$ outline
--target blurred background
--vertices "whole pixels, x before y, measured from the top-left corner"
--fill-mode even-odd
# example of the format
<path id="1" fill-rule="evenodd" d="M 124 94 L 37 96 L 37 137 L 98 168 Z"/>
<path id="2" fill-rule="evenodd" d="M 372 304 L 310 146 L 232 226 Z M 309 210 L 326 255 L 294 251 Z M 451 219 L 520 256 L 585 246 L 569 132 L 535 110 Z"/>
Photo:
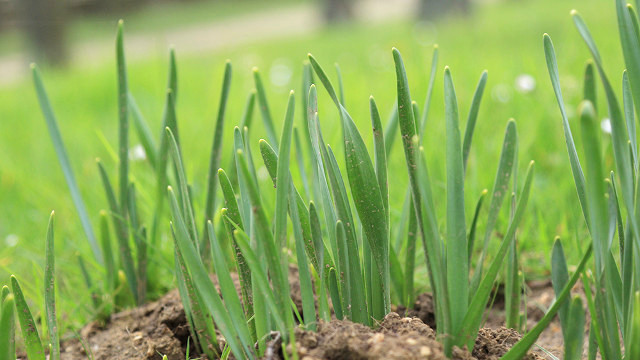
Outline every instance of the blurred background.
<path id="1" fill-rule="evenodd" d="M 298 127 L 301 120 L 302 64 L 311 51 L 335 82 L 334 62 L 339 64 L 344 81 L 346 107 L 371 145 L 368 98 L 375 96 L 385 124 L 396 99 L 396 82 L 391 47 L 397 47 L 403 54 L 413 97 L 421 107 L 426 95 L 434 45 L 439 44 L 439 59 L 425 142 L 437 205 L 444 214 L 444 131 L 442 87 L 442 68 L 450 65 L 459 101 L 461 128 L 465 126 L 466 117 L 479 76 L 486 69 L 489 75 L 469 161 L 466 183 L 468 215 L 480 193 L 493 185 L 504 129 L 509 118 L 515 118 L 518 123 L 520 174 L 532 158 L 537 162 L 535 185 L 519 237 L 523 268 L 531 279 L 548 274 L 550 249 L 555 235 L 560 235 L 567 249 L 574 249 L 586 236 L 571 176 L 558 109 L 549 81 L 542 46 L 542 33 L 549 32 L 556 46 L 564 95 L 572 122 L 582 90 L 582 73 L 589 54 L 574 28 L 568 12 L 578 9 L 590 27 L 614 86 L 620 88 L 622 63 L 613 1 L 591 0 L 0 0 L 0 280 L 12 273 L 22 278 L 27 296 L 41 305 L 44 238 L 49 213 L 55 209 L 60 300 L 65 326 L 79 326 L 91 315 L 91 305 L 77 266 L 77 254 L 83 255 L 91 271 L 102 271 L 92 258 L 47 132 L 29 74 L 29 62 L 38 62 L 82 193 L 95 228 L 99 212 L 107 206 L 94 158 L 100 157 L 113 177 L 117 164 L 117 93 L 114 43 L 117 19 L 124 19 L 126 54 L 130 89 L 157 140 L 160 136 L 170 46 L 176 48 L 180 96 L 176 104 L 186 166 L 197 207 L 204 204 L 209 156 L 225 61 L 230 58 L 234 71 L 225 125 L 224 150 L 231 144 L 233 127 L 239 123 L 247 96 L 254 86 L 251 68 L 257 67 L 262 75 L 277 128 L 281 126 L 289 89 L 297 91 Z M 403 156 L 398 140 L 389 158 L 392 218 L 399 218 L 408 181 Z M 342 147 L 337 114 L 324 89 L 319 89 L 319 106 L 327 143 Z M 131 169 L 141 199 L 152 204 L 154 180 L 147 163 L 133 153 Z M 254 145 L 264 134 L 260 118 L 255 114 L 251 136 Z M 265 197 L 272 198 L 273 186 L 263 178 Z M 165 287 L 172 287 L 171 265 L 167 266 Z M 132 131 L 130 148 L 138 147 L 139 141 Z M 229 164 L 229 152 L 225 152 L 221 164 Z M 578 251 L 567 251 L 574 264 Z M 163 261 L 172 264 L 171 250 Z M 497 229 L 506 228 L 503 219 Z M 140 209 L 145 217 L 150 209 Z"/>

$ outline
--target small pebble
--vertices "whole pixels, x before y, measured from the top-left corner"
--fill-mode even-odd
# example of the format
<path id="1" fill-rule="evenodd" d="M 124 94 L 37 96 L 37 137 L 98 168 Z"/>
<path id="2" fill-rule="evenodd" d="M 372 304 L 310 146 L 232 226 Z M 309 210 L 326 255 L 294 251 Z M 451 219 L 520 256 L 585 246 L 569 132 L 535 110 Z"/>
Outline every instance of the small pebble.
<path id="1" fill-rule="evenodd" d="M 430 356 L 432 353 L 431 349 L 428 347 L 424 346 L 420 348 L 420 355 L 423 356 Z"/>

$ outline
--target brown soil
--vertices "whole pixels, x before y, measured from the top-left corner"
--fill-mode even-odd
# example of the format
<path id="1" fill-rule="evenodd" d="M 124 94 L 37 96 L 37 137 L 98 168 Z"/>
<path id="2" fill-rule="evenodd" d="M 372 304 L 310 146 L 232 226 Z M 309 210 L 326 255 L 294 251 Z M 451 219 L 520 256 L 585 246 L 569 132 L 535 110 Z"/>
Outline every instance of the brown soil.
<path id="1" fill-rule="evenodd" d="M 378 359 L 445 359 L 441 344 L 436 341 L 433 326 L 433 306 L 429 293 L 418 296 L 414 309 L 407 311 L 401 308 L 395 310 L 410 317 L 402 317 L 396 313 L 388 314 L 378 328 L 374 329 L 347 321 L 334 320 L 328 323 L 319 322 L 317 333 L 296 329 L 298 352 L 303 360 Z M 89 358 L 85 349 L 89 350 L 95 360 L 161 359 L 164 354 L 171 360 L 185 359 L 189 331 L 181 302 L 177 291 L 172 291 L 157 301 L 135 309 L 112 315 L 108 325 L 103 327 L 95 323 L 90 324 L 81 331 L 82 344 L 77 338 L 62 344 L 62 360 L 76 360 Z M 477 342 L 471 354 L 467 350 L 455 349 L 454 359 L 498 360 L 521 337 L 516 331 L 502 327 L 504 320 L 501 300 L 497 299 L 494 309 L 490 312 L 484 329 L 480 331 Z M 531 284 L 528 300 L 529 329 L 538 321 L 553 299 L 553 291 L 548 283 Z M 562 337 L 559 325 L 555 320 L 538 340 L 539 345 L 557 356 L 562 356 Z M 296 269 L 292 269 L 290 276 L 294 301 L 297 305 L 301 304 Z M 549 358 L 543 353 L 535 350 L 524 359 L 532 360 Z M 282 357 L 282 348 L 276 345 L 273 354 L 266 358 L 275 360 Z M 195 354 L 192 348 L 190 354 Z"/>

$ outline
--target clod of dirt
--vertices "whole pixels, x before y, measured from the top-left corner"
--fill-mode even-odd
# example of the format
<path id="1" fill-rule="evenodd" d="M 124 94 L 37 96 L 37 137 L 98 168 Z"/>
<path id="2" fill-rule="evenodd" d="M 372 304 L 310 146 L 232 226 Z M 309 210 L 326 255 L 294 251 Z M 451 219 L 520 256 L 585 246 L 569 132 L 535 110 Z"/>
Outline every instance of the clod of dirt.
<path id="1" fill-rule="evenodd" d="M 503 327 L 496 329 L 483 328 L 479 330 L 478 336 L 472 352 L 473 356 L 480 360 L 498 360 L 502 356 L 516 343 L 521 339 L 521 335 L 517 331 Z M 521 359 L 526 360 L 533 360 L 544 359 L 538 355 L 531 352 Z"/>
<path id="2" fill-rule="evenodd" d="M 396 313 L 389 313 L 377 329 L 372 329 L 363 325 L 344 320 L 334 320 L 328 323 L 321 322 L 317 332 L 305 331 L 300 329 L 296 330 L 296 347 L 301 359 L 306 360 L 317 360 L 324 359 L 328 360 L 365 359 L 373 360 L 380 359 L 424 359 L 445 360 L 442 345 L 436 341 L 434 331 L 427 325 L 417 318 L 402 318 Z M 465 360 L 474 358 L 467 352 L 456 348 L 453 359 Z"/>
<path id="3" fill-rule="evenodd" d="M 159 300 L 141 307 L 112 315 L 108 326 L 103 328 L 94 322 L 85 327 L 81 333 L 84 345 L 78 340 L 73 340 L 63 343 L 61 356 L 62 360 L 84 360 L 89 358 L 85 346 L 95 360 L 119 360 L 142 359 L 148 360 L 162 359 L 162 355 L 166 355 L 170 359 L 184 359 L 189 331 L 182 305 L 177 291 L 172 291 Z"/>

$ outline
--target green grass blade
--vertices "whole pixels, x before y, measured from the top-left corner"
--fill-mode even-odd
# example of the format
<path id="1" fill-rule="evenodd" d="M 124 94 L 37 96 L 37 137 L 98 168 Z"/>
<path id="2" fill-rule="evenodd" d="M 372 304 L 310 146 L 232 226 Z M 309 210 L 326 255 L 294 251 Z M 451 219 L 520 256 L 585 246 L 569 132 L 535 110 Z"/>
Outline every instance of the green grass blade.
<path id="1" fill-rule="evenodd" d="M 291 176 L 289 168 L 290 162 L 290 154 L 295 103 L 294 98 L 293 91 L 290 91 L 289 98 L 281 139 L 281 145 L 278 158 L 279 158 L 277 169 L 276 192 L 275 229 L 274 236 L 278 249 L 282 248 L 286 246 L 287 230 L 287 211 L 289 206 L 288 197 Z M 292 209 L 294 204 L 291 204 Z M 296 212 L 292 210 L 291 213 Z"/>
<path id="2" fill-rule="evenodd" d="M 277 294 L 276 302 L 277 307 L 285 326 L 282 330 L 290 329 L 293 325 L 293 319 L 291 311 L 289 311 L 290 295 L 288 279 L 287 277 L 288 269 L 285 269 L 281 256 L 280 248 L 276 244 L 276 239 L 271 229 L 271 223 L 268 219 L 263 208 L 258 187 L 250 172 L 248 163 L 246 158 L 242 151 L 238 151 L 236 155 L 239 163 L 239 168 L 247 182 L 248 193 L 251 203 L 252 210 L 255 221 L 255 232 L 264 250 L 268 268 L 270 272 L 275 294 Z M 280 210 L 286 215 L 286 206 Z M 287 337 L 287 332 L 282 332 L 283 337 Z M 256 274 L 252 267 L 252 273 Z M 285 201 L 284 206 L 288 205 Z"/>
<path id="3" fill-rule="evenodd" d="M 253 116 L 253 110 L 255 105 L 256 91 L 252 90 L 249 94 L 246 101 L 241 120 L 240 128 L 248 127 L 250 129 Z M 234 156 L 231 156 L 229 161 L 228 170 L 228 174 L 230 182 L 235 186 L 238 185 L 237 170 Z"/>
<path id="4" fill-rule="evenodd" d="M 170 128 L 166 127 L 166 135 L 169 139 L 169 145 L 175 168 L 179 184 L 179 198 L 182 199 L 182 213 L 185 219 L 190 238 L 194 241 L 197 250 L 199 245 L 197 229 L 195 224 L 195 220 L 193 212 L 193 206 L 190 198 L 190 193 L 182 160 L 181 150 L 179 146 L 176 138 Z"/>
<path id="5" fill-rule="evenodd" d="M 634 295 L 633 306 L 634 309 L 630 323 L 632 324 L 631 327 L 626 348 L 625 359 L 629 360 L 633 359 L 640 358 L 640 292 L 636 291 Z"/>
<path id="6" fill-rule="evenodd" d="M 304 201 L 295 187 L 292 180 L 290 178 L 289 185 L 295 192 L 295 204 L 290 203 L 288 208 L 289 216 L 293 219 L 292 209 L 297 209 L 298 214 L 297 215 L 302 227 L 302 234 L 304 241 L 306 253 L 315 269 L 317 269 L 321 266 L 316 254 L 316 249 L 313 243 L 311 232 L 310 224 L 308 220 L 309 215 L 309 211 L 305 205 Z M 261 153 L 265 166 L 267 169 L 274 185 L 277 189 L 277 178 L 278 156 L 270 145 L 265 140 L 261 139 L 259 143 Z"/>
<path id="7" fill-rule="evenodd" d="M 107 211 L 101 210 L 100 213 L 100 238 L 102 251 L 104 256 L 105 268 L 105 289 L 107 293 L 112 295 L 116 287 L 116 272 L 117 272 L 112 248 L 110 230 L 109 231 L 108 215 Z"/>
<path id="8" fill-rule="evenodd" d="M 273 145 L 277 152 L 279 148 L 278 139 L 273 122 L 267 99 L 265 90 L 258 69 L 254 67 L 253 74 L 260 111 L 269 142 Z"/>
<path id="9" fill-rule="evenodd" d="M 123 267 L 129 287 L 137 303 L 142 299 L 137 299 L 138 289 L 138 284 L 134 261 L 133 260 L 131 248 L 129 244 L 129 233 L 125 218 L 120 212 L 121 207 L 118 206 L 114 191 L 105 169 L 100 160 L 98 158 L 97 163 L 102 181 L 104 186 L 106 195 L 110 208 L 112 220 L 117 234 L 118 246 L 121 257 L 121 266 Z"/>
<path id="10" fill-rule="evenodd" d="M 51 345 L 50 360 L 60 360 L 60 346 L 56 313 L 55 290 L 55 261 L 53 224 L 54 216 L 54 212 L 52 212 L 50 217 L 47 231 L 45 251 L 45 274 L 44 278 L 45 290 L 44 288 L 45 304 L 46 320 L 49 337 L 49 344 Z"/>
<path id="11" fill-rule="evenodd" d="M 618 26 L 623 56 L 630 81 L 633 86 L 629 87 L 633 92 L 633 100 L 640 104 L 640 35 L 637 28 L 637 18 L 635 12 L 632 7 L 628 4 L 626 0 L 616 0 L 616 9 Z"/>
<path id="12" fill-rule="evenodd" d="M 210 220 L 207 224 L 208 238 L 211 243 L 213 258 L 213 263 L 220 287 L 224 303 L 229 313 L 235 328 L 241 340 L 245 344 L 249 344 L 253 343 L 249 328 L 247 325 L 247 320 L 244 316 L 244 311 L 233 281 L 230 275 L 226 259 L 226 255 L 220 245 L 215 236 L 212 222 Z"/>
<path id="13" fill-rule="evenodd" d="M 505 132 L 501 154 L 498 167 L 491 194 L 491 198 L 488 217 L 485 229 L 482 252 L 479 260 L 477 263 L 471 283 L 471 293 L 474 293 L 480 283 L 483 272 L 484 261 L 487 255 L 488 247 L 497 220 L 505 199 L 509 193 L 509 182 L 514 172 L 514 163 L 516 162 L 517 144 L 517 129 L 515 121 L 511 120 L 507 124 Z"/>
<path id="14" fill-rule="evenodd" d="M 471 264 L 471 259 L 475 242 L 478 221 L 481 209 L 485 198 L 488 193 L 488 189 L 484 189 L 481 194 L 476 205 L 475 209 L 474 214 L 468 235 L 468 249 L 467 251 L 469 264 Z"/>
<path id="15" fill-rule="evenodd" d="M 433 52 L 431 66 L 428 88 L 424 104 L 422 111 L 422 115 L 420 123 L 420 129 L 419 133 L 421 137 L 424 133 L 428 117 L 435 80 L 437 73 L 438 61 L 439 49 L 437 43 L 433 48 Z"/>
<path id="16" fill-rule="evenodd" d="M 389 157 L 394 143 L 395 143 L 396 135 L 399 128 L 398 124 L 399 120 L 398 114 L 397 103 L 392 110 L 384 130 L 385 140 L 385 153 L 387 157 Z"/>
<path id="17" fill-rule="evenodd" d="M 127 101 L 132 120 L 139 140 L 145 152 L 146 157 L 153 169 L 155 169 L 157 162 L 157 146 L 154 140 L 147 122 L 144 117 L 134 98 L 133 94 L 129 92 Z"/>
<path id="18" fill-rule="evenodd" d="M 397 295 L 398 300 L 396 305 L 404 305 L 409 307 L 412 305 L 405 302 L 408 298 L 405 290 L 405 284 L 406 280 L 402 270 L 402 266 L 398 257 L 393 247 L 389 247 L 389 254 L 391 286 Z"/>
<path id="19" fill-rule="evenodd" d="M 483 72 L 477 85 L 469 112 L 466 126 L 465 131 L 463 145 L 463 158 L 465 173 L 466 169 L 474 131 L 476 122 L 478 115 L 480 105 L 484 91 L 487 79 L 488 74 L 486 70 Z"/>
<path id="20" fill-rule="evenodd" d="M 371 120 L 373 129 L 374 149 L 374 161 L 376 174 L 385 210 L 385 214 L 388 223 L 389 219 L 389 204 L 387 162 L 383 130 L 378 109 L 373 97 L 371 95 L 370 100 L 370 106 Z"/>
<path id="21" fill-rule="evenodd" d="M 552 285 L 557 299 L 569 280 L 569 274 L 563 247 L 559 239 L 556 237 L 553 247 L 551 261 L 551 269 Z M 572 334 L 569 333 L 569 327 L 570 315 L 569 313 L 571 304 L 565 303 L 559 308 L 558 313 L 563 332 L 565 343 Z"/>
<path id="22" fill-rule="evenodd" d="M 231 84 L 232 70 L 230 61 L 226 61 L 222 89 L 219 104 L 217 118 L 213 137 L 213 141 L 210 156 L 208 177 L 207 184 L 207 192 L 205 204 L 205 216 L 203 229 L 207 228 L 207 221 L 212 220 L 214 215 L 214 209 L 216 201 L 217 183 L 218 181 L 217 172 L 220 167 L 222 149 L 224 125 L 226 107 Z M 203 231 L 203 241 L 208 241 L 207 236 L 208 232 Z"/>
<path id="23" fill-rule="evenodd" d="M 316 269 L 320 282 L 316 284 L 316 294 L 318 294 L 318 308 L 319 316 L 322 320 L 326 321 L 330 320 L 330 312 L 327 299 L 327 291 L 326 286 L 328 286 L 328 269 L 326 272 L 324 267 L 329 268 L 334 265 L 332 265 L 330 257 L 325 258 L 325 251 L 328 255 L 329 250 L 325 250 L 326 246 L 323 239 L 321 226 L 319 217 L 314 203 L 310 201 L 309 208 L 309 219 L 311 232 L 316 255 L 320 266 Z"/>
<path id="24" fill-rule="evenodd" d="M 345 106 L 346 106 L 345 100 L 345 96 L 343 82 L 342 74 L 338 63 L 335 63 L 335 66 L 338 83 L 338 87 L 341 105 L 342 103 L 344 107 Z"/>
<path id="25" fill-rule="evenodd" d="M 281 314 L 284 311 L 288 312 L 292 317 L 289 305 L 285 308 L 278 307 L 278 299 L 274 290 L 272 290 L 269 286 L 270 281 L 263 269 L 261 264 L 255 252 L 251 247 L 247 235 L 242 231 L 236 229 L 236 237 L 238 244 L 242 251 L 252 272 L 252 276 L 256 279 L 255 283 L 258 284 L 258 288 L 276 324 L 276 328 L 284 334 L 287 334 L 290 327 L 285 326 L 285 321 Z M 261 314 L 256 311 L 256 316 L 267 316 L 267 313 Z"/>
<path id="26" fill-rule="evenodd" d="M 534 161 L 529 164 L 526 175 L 523 189 L 519 197 L 515 212 L 506 232 L 499 249 L 495 257 L 481 281 L 469 304 L 458 336 L 456 341 L 458 345 L 467 344 L 470 349 L 474 342 L 481 324 L 483 312 L 487 305 L 494 282 L 501 267 L 508 250 L 514 240 L 517 228 L 523 216 L 528 200 L 530 193 L 534 170 Z"/>
<path id="27" fill-rule="evenodd" d="M 293 131 L 293 136 L 295 147 L 295 154 L 299 172 L 299 176 L 302 182 L 305 196 L 308 200 L 310 197 L 310 189 L 306 173 L 305 166 L 305 156 L 304 152 L 300 138 L 298 128 L 294 126 Z M 307 98 L 304 95 L 303 98 Z"/>
<path id="28" fill-rule="evenodd" d="M 468 304 L 468 283 L 469 269 L 467 249 L 468 251 L 466 232 L 464 199 L 464 175 L 462 150 L 458 120 L 458 108 L 456 96 L 450 70 L 446 66 L 444 76 L 444 86 L 446 133 L 447 207 L 447 240 L 446 263 L 447 283 L 449 291 L 452 331 L 456 332 L 460 329 Z"/>
<path id="29" fill-rule="evenodd" d="M 597 108 L 597 88 L 595 72 L 593 61 L 589 60 L 585 66 L 584 83 L 584 91 L 583 96 L 584 100 L 589 100 L 594 106 L 594 108 Z"/>
<path id="30" fill-rule="evenodd" d="M 48 131 L 52 141 L 54 149 L 62 170 L 74 204 L 78 213 L 84 231 L 95 258 L 98 263 L 102 265 L 103 261 L 102 254 L 93 230 L 87 210 L 79 190 L 58 126 L 51 104 L 45 90 L 39 70 L 33 63 L 31 67 L 35 87 L 40 106 L 47 125 Z"/>
<path id="31" fill-rule="evenodd" d="M 184 258 L 184 262 L 188 265 L 189 272 L 192 276 L 195 287 L 202 298 L 210 313 L 213 317 L 220 330 L 224 335 L 234 354 L 241 358 L 247 356 L 254 358 L 251 349 L 252 344 L 243 343 L 238 331 L 234 328 L 232 319 L 215 289 L 200 258 L 199 253 L 195 247 L 193 239 L 190 239 L 187 227 L 182 216 L 182 214 L 173 190 L 168 188 L 170 204 L 174 226 L 174 235 L 176 246 Z"/>
<path id="32" fill-rule="evenodd" d="M 96 292 L 96 288 L 90 275 L 86 267 L 84 260 L 80 254 L 81 253 L 77 253 L 76 255 L 78 262 L 79 267 L 84 281 L 87 288 L 91 294 L 91 298 L 95 309 L 99 309 L 101 305 L 100 303 L 98 294 Z M 124 286 L 125 279 L 120 279 L 121 272 L 119 272 L 119 281 L 122 280 L 121 284 Z"/>
<path id="33" fill-rule="evenodd" d="M 328 77 L 322 68 L 312 54 L 308 54 L 308 58 L 313 69 L 327 91 L 329 95 L 339 109 L 340 102 L 338 97 Z M 316 103 L 316 110 L 317 108 L 317 101 Z"/>
<path id="34" fill-rule="evenodd" d="M 11 281 L 12 293 L 15 298 L 15 308 L 22 332 L 25 344 L 25 348 L 27 355 L 30 360 L 45 360 L 45 355 L 43 345 L 42 345 L 38 331 L 30 310 L 25 300 L 18 281 L 15 276 L 11 276 Z"/>
<path id="35" fill-rule="evenodd" d="M 298 268 L 302 302 L 304 321 L 305 327 L 313 331 L 317 330 L 316 324 L 317 320 L 316 315 L 315 303 L 309 263 L 305 254 L 306 246 L 302 233 L 302 228 L 300 219 L 297 211 L 291 211 L 290 213 L 296 245 L 296 253 Z M 296 200 L 296 192 L 293 187 L 289 187 L 289 204 L 293 204 Z"/>
<path id="36" fill-rule="evenodd" d="M 5 287 L 3 290 L 3 299 L 1 303 L 0 322 L 0 357 L 4 359 L 16 359 L 15 342 L 15 338 L 14 299 L 14 294 L 4 294 Z"/>
<path id="37" fill-rule="evenodd" d="M 126 217 L 127 212 L 129 177 L 129 160 L 128 156 L 129 140 L 129 121 L 128 116 L 129 112 L 128 99 L 128 84 L 125 60 L 123 38 L 123 21 L 119 20 L 116 38 L 116 51 L 118 82 L 118 106 L 119 128 L 119 145 L 118 149 L 119 159 L 119 203 L 121 207 L 121 214 Z"/>
<path id="38" fill-rule="evenodd" d="M 411 306 L 415 302 L 414 285 L 415 262 L 416 248 L 416 242 L 418 235 L 418 224 L 415 213 L 415 209 L 413 205 L 413 200 L 410 198 L 409 210 L 410 208 L 409 216 L 408 229 L 404 260 L 405 258 L 404 282 L 404 288 L 406 299 L 403 299 L 407 306 Z"/>
<path id="39" fill-rule="evenodd" d="M 635 119 L 634 110 L 634 103 L 632 95 L 631 85 L 629 79 L 627 69 L 623 73 L 623 103 L 624 115 L 626 122 L 628 134 L 632 151 L 632 158 L 635 170 L 637 171 L 638 167 L 638 159 L 637 140 Z"/>
<path id="40" fill-rule="evenodd" d="M 329 276 L 328 274 L 329 282 L 329 291 L 334 312 L 337 319 L 341 320 L 347 318 L 343 310 L 342 301 L 339 290 L 338 280 L 338 276 L 337 271 L 335 267 L 331 267 L 329 270 Z"/>
<path id="41" fill-rule="evenodd" d="M 561 114 L 564 134 L 572 172 L 579 200 L 585 220 L 589 225 L 589 213 L 586 194 L 586 183 L 581 165 L 577 153 L 568 119 L 560 86 L 559 74 L 555 52 L 552 41 L 548 34 L 544 34 L 543 39 L 547 66 L 551 81 L 556 97 Z"/>
<path id="42" fill-rule="evenodd" d="M 584 338 L 585 316 L 585 312 L 581 298 L 577 296 L 570 302 L 569 312 L 567 315 L 567 330 L 565 338 L 565 354 L 564 359 L 569 360 L 578 360 L 582 359 Z"/>
<path id="43" fill-rule="evenodd" d="M 349 256 L 349 249 L 347 245 L 346 234 L 342 220 L 338 220 L 336 223 L 336 230 L 338 249 L 337 248 L 338 256 L 338 260 L 339 268 L 341 269 L 339 274 L 340 294 L 340 302 L 346 319 L 353 321 L 352 309 L 353 310 L 351 295 L 351 280 Z"/>
<path id="44" fill-rule="evenodd" d="M 568 298 L 570 295 L 571 288 L 575 285 L 589 258 L 593 249 L 592 245 L 590 244 L 583 256 L 576 270 L 554 303 L 539 322 L 500 359 L 503 360 L 518 360 L 525 356 L 530 347 L 534 344 L 544 329 L 548 326 L 555 316 L 560 308 Z"/>

